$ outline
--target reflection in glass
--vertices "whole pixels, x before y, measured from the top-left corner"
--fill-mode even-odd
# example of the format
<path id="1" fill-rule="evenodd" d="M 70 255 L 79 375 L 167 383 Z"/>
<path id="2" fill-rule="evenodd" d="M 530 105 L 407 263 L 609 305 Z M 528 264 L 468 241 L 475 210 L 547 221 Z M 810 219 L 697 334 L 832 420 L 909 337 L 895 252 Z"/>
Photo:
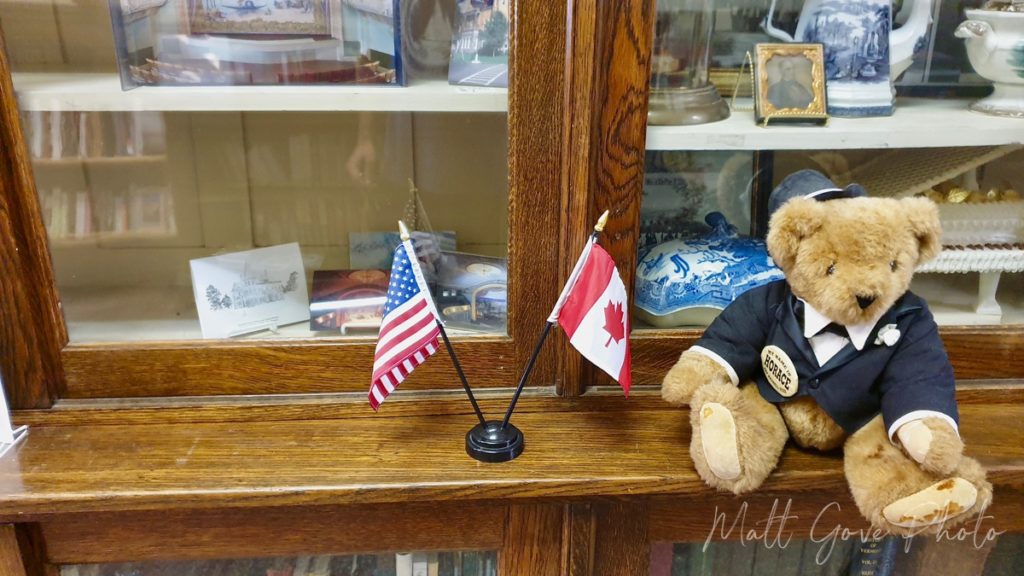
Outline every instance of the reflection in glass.
<path id="1" fill-rule="evenodd" d="M 709 232 L 704 217 L 719 211 L 739 233 L 763 237 L 768 223 L 765 207 L 772 188 L 787 176 L 801 169 L 819 170 L 840 186 L 855 182 L 864 185 L 870 195 L 900 197 L 917 195 L 931 198 L 939 204 L 944 249 L 940 256 L 917 271 L 910 290 L 926 299 L 939 325 L 1024 324 L 1024 183 L 1020 166 L 1024 165 L 1024 152 L 1010 147 L 965 147 L 882 150 L 827 150 L 760 152 L 698 151 L 647 151 L 640 225 L 636 295 L 655 294 L 670 284 L 682 286 L 678 274 L 665 279 L 658 272 L 656 247 Z M 635 316 L 635 329 L 666 326 L 667 310 L 657 322 Z M 641 285 L 653 277 L 660 287 Z M 701 283 L 702 290 L 714 291 L 714 284 Z"/>
<path id="2" fill-rule="evenodd" d="M 651 125 L 682 124 L 699 124 L 721 120 L 729 116 L 728 106 L 709 82 L 709 61 L 711 50 L 711 40 L 715 19 L 715 2 L 711 0 L 658 0 L 657 7 L 652 63 L 651 86 L 648 120 Z"/>
<path id="3" fill-rule="evenodd" d="M 30 111 L 22 114 L 27 146 L 34 165 L 43 172 L 37 179 L 41 213 L 51 241 L 174 237 L 177 233 L 173 195 L 166 182 L 146 170 L 164 162 L 166 150 L 165 129 L 162 114 L 150 112 L 74 112 Z M 115 179 L 118 172 L 132 170 L 131 166 L 139 167 L 140 177 L 120 186 L 91 186 Z"/>
<path id="4" fill-rule="evenodd" d="M 651 576 L 734 576 L 756 574 L 799 574 L 803 576 L 843 576 L 855 574 L 926 576 L 953 574 L 988 576 L 1017 574 L 1024 559 L 1024 534 L 990 533 L 991 523 L 977 527 L 969 523 L 961 533 L 959 528 L 950 528 L 939 536 L 920 536 L 909 539 L 890 536 L 878 540 L 862 539 L 860 532 L 852 527 L 831 525 L 818 527 L 813 539 L 794 538 L 781 530 L 770 529 L 762 538 L 725 541 L 716 538 L 694 543 L 654 543 L 651 547 Z M 850 532 L 843 537 L 845 527 Z M 737 530 L 731 536 L 738 536 Z"/>
<path id="5" fill-rule="evenodd" d="M 1010 148 L 971 147 L 893 150 L 797 151 L 775 152 L 773 178 L 776 183 L 797 170 L 809 168 L 821 171 L 840 186 L 855 182 L 864 185 L 870 195 L 900 197 L 916 195 L 931 198 L 939 204 L 940 221 L 943 231 L 943 250 L 937 258 L 918 269 L 911 284 L 911 290 L 928 301 L 931 311 L 939 325 L 1024 324 L 1024 259 L 1024 178 L 1020 169 L 1024 162 L 1024 152 Z"/>
<path id="6" fill-rule="evenodd" d="M 223 560 L 183 561 L 159 561 L 124 563 L 65 565 L 60 568 L 61 576 L 327 576 L 497 576 L 497 553 L 493 551 L 465 551 L 461 552 L 359 554 L 355 555 L 329 555 Z"/>
<path id="7" fill-rule="evenodd" d="M 755 154 L 750 152 L 705 151 L 647 151 L 637 268 L 635 278 L 633 309 L 636 328 L 674 328 L 682 326 L 706 326 L 733 297 L 752 287 L 778 277 L 762 244 L 747 237 L 751 228 L 751 205 L 761 179 L 755 169 Z"/>
<path id="8" fill-rule="evenodd" d="M 22 116 L 64 311 L 72 342 L 190 339 L 225 334 L 259 338 L 374 336 L 378 307 L 352 310 L 350 300 L 362 301 L 378 282 L 357 282 L 310 291 L 317 275 L 339 275 L 361 280 L 374 271 L 386 277 L 398 239 L 397 220 L 408 221 L 429 283 L 453 334 L 504 333 L 507 314 L 507 116 L 502 113 L 204 113 L 28 111 Z M 192 261 L 292 243 L 301 246 L 299 273 L 310 295 L 302 321 L 275 325 L 273 310 L 231 310 L 239 325 L 201 331 L 197 306 L 209 305 L 205 292 L 210 283 L 228 289 L 245 278 L 202 278 L 198 290 Z M 259 261 L 249 262 L 248 273 L 261 273 L 273 265 Z"/>

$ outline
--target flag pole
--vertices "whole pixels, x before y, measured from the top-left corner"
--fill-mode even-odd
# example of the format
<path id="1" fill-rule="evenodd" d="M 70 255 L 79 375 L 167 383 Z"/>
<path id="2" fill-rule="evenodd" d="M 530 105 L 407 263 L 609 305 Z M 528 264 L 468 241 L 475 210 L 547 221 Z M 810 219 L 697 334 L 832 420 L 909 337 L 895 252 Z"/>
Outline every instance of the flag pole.
<path id="1" fill-rule="evenodd" d="M 439 317 L 434 316 L 450 358 L 463 386 L 481 426 L 485 426 L 486 422 L 458 359 L 453 347 L 450 342 L 444 326 Z M 403 243 L 411 239 L 409 231 L 403 221 L 399 220 L 400 237 Z M 409 256 L 416 259 L 417 257 L 415 253 Z"/>
<path id="2" fill-rule="evenodd" d="M 551 320 L 547 321 L 519 382 L 516 390 L 511 400 L 501 425 L 501 429 L 505 429 L 509 425 L 509 421 L 519 398 L 532 371 L 543 344 L 551 329 L 555 322 Z M 599 233 L 603 231 L 609 217 L 609 212 L 607 209 L 599 219 L 590 238 L 591 242 L 596 238 Z"/>
<path id="3" fill-rule="evenodd" d="M 481 426 L 485 426 L 486 422 L 479 406 L 466 377 L 452 345 L 451 344 L 442 322 L 438 318 L 437 321 L 438 326 L 449 355 L 461 381 L 463 387 L 470 401 Z"/>

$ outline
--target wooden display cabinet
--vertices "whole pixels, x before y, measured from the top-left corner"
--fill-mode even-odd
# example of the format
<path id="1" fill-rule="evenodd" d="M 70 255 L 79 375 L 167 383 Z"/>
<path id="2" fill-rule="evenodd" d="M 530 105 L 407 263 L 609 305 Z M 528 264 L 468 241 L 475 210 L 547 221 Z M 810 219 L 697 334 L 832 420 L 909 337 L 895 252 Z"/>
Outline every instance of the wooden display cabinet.
<path id="1" fill-rule="evenodd" d="M 181 247 L 150 239 L 136 265 L 157 274 L 157 248 L 204 256 L 222 249 L 238 234 L 255 246 L 287 240 L 254 231 L 254 220 L 210 219 L 210 199 L 257 198 L 250 171 L 235 175 L 237 152 L 265 134 L 267 145 L 295 119 L 325 133 L 361 129 L 344 123 L 360 114 L 409 114 L 415 131 L 459 141 L 458 115 L 506 114 L 507 164 L 499 153 L 498 179 L 507 178 L 507 203 L 487 200 L 481 212 L 493 248 L 509 257 L 507 334 L 462 335 L 453 340 L 485 413 L 502 412 L 561 286 L 600 212 L 613 213 L 602 239 L 630 287 L 636 270 L 645 149 L 840 149 L 1020 144 L 1023 132 L 1013 121 L 969 115 L 963 102 L 914 100 L 888 119 L 834 121 L 827 129 L 756 128 L 745 113 L 702 127 L 646 127 L 654 0 L 517 2 L 512 11 L 509 91 L 464 91 L 431 81 L 378 92 L 356 87 L 248 89 L 225 101 L 215 88 L 144 88 L 123 94 L 107 67 L 87 74 L 74 68 L 92 50 L 104 57 L 107 28 L 94 7 L 52 3 L 9 4 L 0 21 L 21 43 L 37 25 L 41 39 L 64 34 L 56 71 L 20 71 L 0 52 L 0 373 L 15 422 L 31 426 L 28 438 L 0 462 L 0 573 L 16 576 L 199 572 L 254 574 L 312 573 L 353 574 L 360 555 L 450 551 L 493 555 L 497 573 L 531 575 L 642 574 L 665 565 L 666 543 L 700 543 L 708 539 L 718 514 L 764 519 L 776 501 L 794 503 L 785 534 L 802 539 L 813 534 L 817 512 L 835 503 L 830 522 L 857 530 L 865 527 L 848 495 L 840 457 L 787 448 L 779 469 L 758 493 L 742 498 L 713 494 L 697 476 L 689 459 L 689 413 L 666 407 L 656 388 L 663 374 L 701 330 L 635 330 L 632 339 L 634 391 L 626 400 L 558 335 L 548 342 L 513 421 L 526 435 L 526 453 L 510 464 L 480 464 L 464 455 L 463 436 L 475 420 L 444 354 L 424 364 L 377 415 L 366 404 L 373 338 L 262 337 L 227 340 L 69 337 L 68 325 L 77 320 L 59 276 L 66 270 L 90 271 L 80 245 L 48 238 L 38 187 L 112 169 L 101 162 L 53 162 L 43 171 L 32 163 L 18 110 L 145 111 L 164 113 L 168 151 L 113 170 L 155 174 L 159 165 L 197 202 L 178 202 Z M 997 496 L 982 529 L 1024 533 L 1024 325 L 943 326 L 942 334 L 958 377 L 964 437 L 969 451 L 988 467 Z M 401 208 L 402 192 L 392 190 L 373 217 L 389 223 Z M 165 164 L 178 148 L 192 149 L 189 167 Z M 457 219 L 473 197 L 464 193 L 447 210 Z M 430 156 L 447 174 L 457 167 L 443 156 Z M 439 179 L 462 194 L 472 182 Z M 1016 539 L 998 552 L 1013 559 Z M 86 34 L 72 23 L 98 25 Z"/>

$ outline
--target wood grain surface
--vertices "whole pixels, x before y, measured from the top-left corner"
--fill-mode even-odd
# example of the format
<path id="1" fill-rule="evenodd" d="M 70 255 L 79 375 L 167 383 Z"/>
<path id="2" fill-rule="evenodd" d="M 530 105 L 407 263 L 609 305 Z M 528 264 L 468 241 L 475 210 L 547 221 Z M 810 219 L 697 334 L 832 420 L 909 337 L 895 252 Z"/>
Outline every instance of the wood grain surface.
<path id="1" fill-rule="evenodd" d="M 509 506 L 507 519 L 505 525 L 505 543 L 499 555 L 498 574 L 517 576 L 557 576 L 563 574 L 565 561 L 562 552 L 563 507 L 559 505 L 526 504 Z"/>
<path id="2" fill-rule="evenodd" d="M 369 407 L 364 392 L 351 393 L 287 394 L 268 396 L 218 396 L 142 399 L 138 398 L 110 399 L 62 400 L 49 409 L 15 411 L 13 422 L 33 426 L 70 426 L 234 422 L 257 422 L 362 418 L 378 417 Z M 660 385 L 637 385 L 626 400 L 619 386 L 590 387 L 581 397 L 558 397 L 551 387 L 528 386 L 517 405 L 516 413 L 611 412 L 655 410 L 668 408 L 660 396 Z M 403 390 L 391 397 L 380 411 L 388 417 L 456 415 L 473 413 L 462 390 L 427 391 Z M 957 401 L 961 404 L 1024 404 L 1024 380 L 984 380 L 957 382 Z M 512 388 L 481 388 L 475 394 L 485 416 L 496 417 L 504 411 L 513 392 Z"/>
<path id="3" fill-rule="evenodd" d="M 35 523 L 21 523 L 15 525 L 18 543 L 20 547 L 22 563 L 28 576 L 60 576 L 59 567 L 47 559 L 46 542 L 39 525 Z"/>
<path id="4" fill-rule="evenodd" d="M 65 398 L 111 398 L 355 392 L 365 393 L 372 362 L 373 342 L 325 344 L 318 342 L 247 341 L 69 345 L 60 354 L 67 380 Z M 1024 348 L 1024 332 L 1012 327 L 944 327 L 940 330 L 958 379 L 1024 378 L 1024 362 L 1018 352 Z M 536 330 L 528 330 L 521 339 L 474 337 L 452 341 L 474 388 L 513 387 L 528 356 L 523 347 L 532 349 L 544 319 L 535 319 Z M 635 385 L 657 385 L 682 351 L 694 343 L 702 332 L 697 329 L 636 331 L 631 338 L 633 377 Z M 597 379 L 587 362 L 556 332 L 541 357 L 547 368 L 539 367 L 530 379 L 530 386 L 542 387 L 554 384 L 553 369 L 556 341 L 565 343 L 560 394 L 570 397 L 581 393 L 589 386 L 611 384 L 608 379 Z M 421 366 L 403 386 L 401 390 L 459 390 L 458 378 L 444 353 Z M 565 388 L 568 377 L 580 378 L 575 385 Z M 588 369 L 571 367 L 580 362 Z M 26 352 L 27 360 L 39 360 Z"/>
<path id="5" fill-rule="evenodd" d="M 369 388 L 375 342 L 343 343 L 260 341 L 197 341 L 155 344 L 71 345 L 64 349 L 62 356 L 67 376 L 67 398 L 110 398 L 335 392 L 357 392 L 365 395 Z M 514 386 L 519 366 L 515 361 L 515 346 L 509 338 L 481 338 L 453 339 L 453 345 L 472 387 Z M 439 389 L 461 390 L 461 384 L 446 351 L 442 351 L 421 366 L 403 383 L 399 393 L 410 390 Z"/>
<path id="6" fill-rule="evenodd" d="M 24 143 L 18 109 L 2 35 L 0 30 L 0 373 L 9 404 L 15 408 L 44 408 L 50 406 L 63 386 L 63 380 L 59 351 L 67 339 L 56 290 L 28 152 Z"/>
<path id="7" fill-rule="evenodd" d="M 597 93 L 600 89 L 596 72 L 600 25 L 599 10 L 594 0 L 575 0 L 566 3 L 568 11 L 567 22 L 568 53 L 565 60 L 566 80 L 564 92 L 561 97 L 564 101 L 565 112 L 560 124 L 562 135 L 562 170 L 560 182 L 560 219 L 561 241 L 558 245 L 559 284 L 567 281 L 592 231 L 597 217 L 594 213 L 593 141 L 596 127 Z M 557 359 L 556 389 L 560 396 L 571 397 L 580 395 L 591 377 L 593 368 L 573 348 L 562 331 L 556 330 L 552 337 Z"/>
<path id="8" fill-rule="evenodd" d="M 0 576 L 30 576 L 27 572 L 21 557 L 21 551 L 17 540 L 15 524 L 4 524 L 0 526 Z"/>
<path id="9" fill-rule="evenodd" d="M 595 549 L 595 534 L 596 522 L 592 502 L 574 502 L 566 506 L 566 514 L 563 527 L 563 553 L 567 560 L 567 565 L 564 573 L 568 576 L 590 576 L 593 572 Z"/>
<path id="10" fill-rule="evenodd" d="M 593 576 L 630 576 L 649 573 L 650 553 L 648 538 L 648 516 L 646 502 L 615 502 L 603 501 L 595 505 L 595 536 L 593 570 Z"/>
<path id="11" fill-rule="evenodd" d="M 609 223 L 598 239 L 615 260 L 628 292 L 632 292 L 643 185 L 648 93 L 653 36 L 654 1 L 624 2 L 599 2 L 595 0 L 575 0 L 570 3 L 571 49 L 566 63 L 570 71 L 566 94 L 565 143 L 565 165 L 562 204 L 564 212 L 562 219 L 563 237 L 560 268 L 563 278 L 568 277 L 598 217 L 607 209 L 611 212 Z M 562 396 L 579 395 L 590 385 L 609 384 L 611 379 L 581 359 L 565 338 L 559 337 L 559 391 Z"/>
<path id="12" fill-rule="evenodd" d="M 1024 378 L 1024 356 L 1020 355 L 1024 347 L 1024 327 L 1006 326 L 940 326 L 940 334 L 958 379 L 993 379 Z M 673 330 L 651 330 L 635 331 L 631 337 L 631 347 L 633 363 L 633 381 L 638 384 L 660 384 L 665 374 L 677 360 L 682 351 L 693 345 L 704 332 L 700 329 L 689 328 Z"/>
<path id="13" fill-rule="evenodd" d="M 176 425 L 136 425 L 36 427 L 26 440 L 0 461 L 0 519 L 30 518 L 41 515 L 72 512 L 292 505 L 389 503 L 413 501 L 452 501 L 642 495 L 699 495 L 711 493 L 695 473 L 688 456 L 689 426 L 685 409 L 617 412 L 533 413 L 520 415 L 515 422 L 526 435 L 526 452 L 515 461 L 501 464 L 481 464 L 464 455 L 463 436 L 475 422 L 471 415 L 391 418 L 383 417 L 325 421 L 261 422 Z M 1024 405 L 967 405 L 962 407 L 961 427 L 969 452 L 989 468 L 990 479 L 999 487 L 1024 487 Z M 764 490 L 846 490 L 840 457 L 788 448 L 777 471 L 766 483 Z"/>
<path id="14" fill-rule="evenodd" d="M 648 99 L 654 31 L 655 0 L 639 0 L 632 2 L 599 2 L 603 20 L 597 69 L 602 80 L 599 85 L 603 90 L 597 93 L 598 103 L 596 151 L 594 158 L 595 214 L 608 209 L 613 214 L 603 235 L 602 243 L 616 261 L 627 290 L 631 295 L 636 266 L 640 208 L 644 182 Z"/>
<path id="15" fill-rule="evenodd" d="M 458 506 L 429 504 L 404 503 L 399 505 L 298 507 L 219 510 L 75 514 L 39 524 L 46 541 L 49 562 L 58 564 L 191 559 L 218 559 L 277 556 L 456 550 L 498 550 L 503 546 L 507 507 L 501 504 L 473 503 Z"/>
<path id="16" fill-rule="evenodd" d="M 565 110 L 562 97 L 567 79 L 563 56 L 566 50 L 566 2 L 513 2 L 513 18 L 510 32 L 509 95 L 509 334 L 515 343 L 513 368 L 508 369 L 516 380 L 531 354 L 548 315 L 558 295 L 558 268 L 560 229 L 559 189 L 562 171 L 562 132 L 556 129 L 562 121 Z M 546 386 L 554 380 L 555 355 L 549 345 L 541 352 L 530 382 Z M 491 361 L 484 354 L 477 354 L 481 361 Z"/>

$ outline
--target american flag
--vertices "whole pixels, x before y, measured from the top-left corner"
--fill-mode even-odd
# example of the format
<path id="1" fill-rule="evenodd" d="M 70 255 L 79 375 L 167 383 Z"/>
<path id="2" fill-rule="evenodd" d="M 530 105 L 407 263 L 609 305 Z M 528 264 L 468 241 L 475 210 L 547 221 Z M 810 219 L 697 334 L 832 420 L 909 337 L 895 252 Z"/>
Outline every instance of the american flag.
<path id="1" fill-rule="evenodd" d="M 395 250 L 384 313 L 375 353 L 372 380 L 368 397 L 371 407 L 376 411 L 380 405 L 415 368 L 437 351 L 440 332 L 437 312 L 416 259 L 409 254 L 415 254 L 411 241 L 405 240 Z"/>

